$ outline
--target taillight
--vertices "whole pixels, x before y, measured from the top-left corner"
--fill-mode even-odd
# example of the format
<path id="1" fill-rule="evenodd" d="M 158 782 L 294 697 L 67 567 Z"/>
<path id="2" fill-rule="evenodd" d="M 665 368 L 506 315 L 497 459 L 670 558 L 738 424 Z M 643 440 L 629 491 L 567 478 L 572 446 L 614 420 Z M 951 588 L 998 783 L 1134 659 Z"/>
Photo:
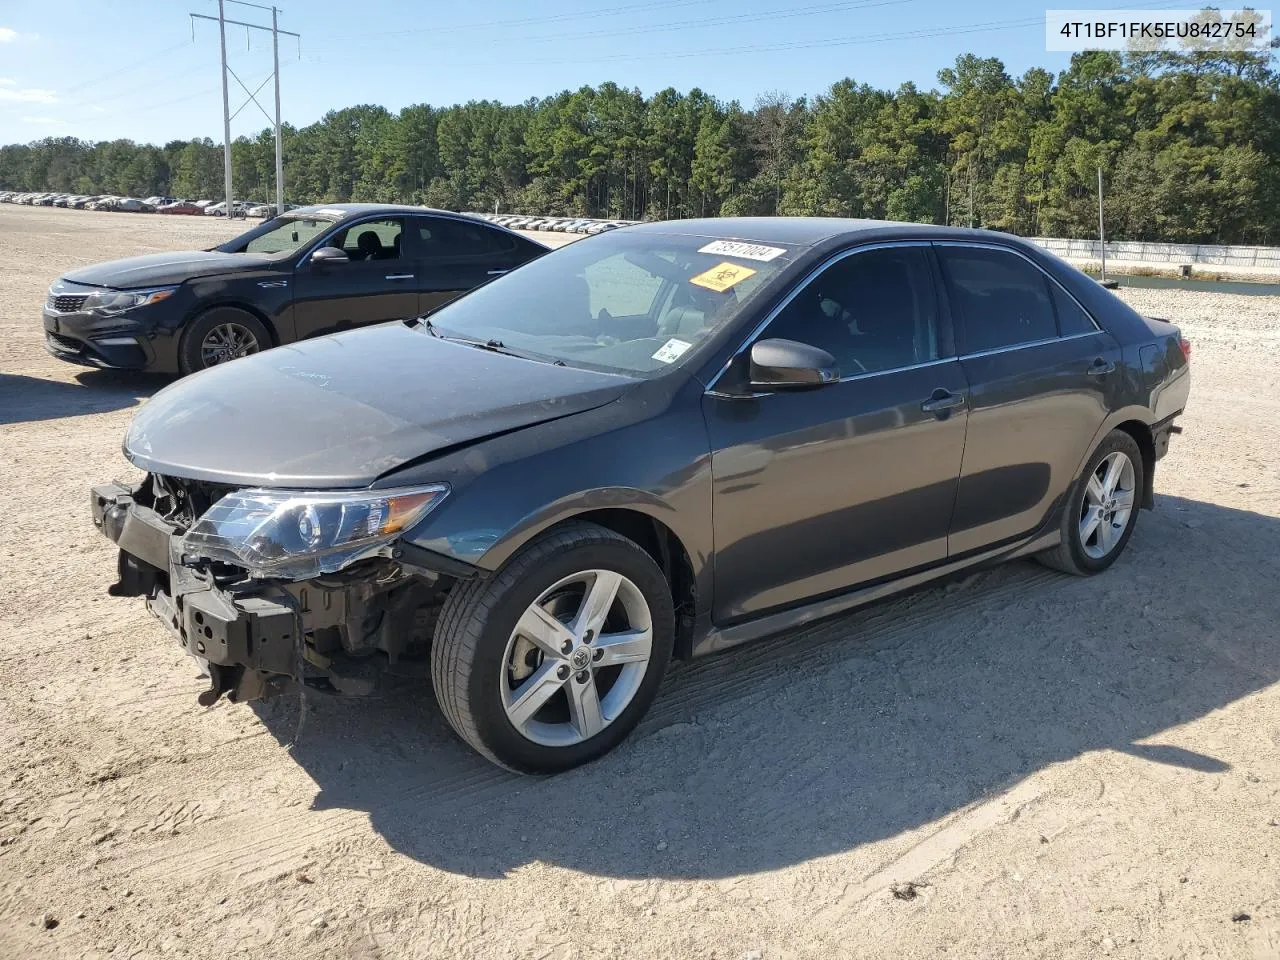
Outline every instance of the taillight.
<path id="1" fill-rule="evenodd" d="M 1184 337 L 1180 335 L 1179 338 L 1179 345 L 1183 354 L 1188 363 L 1191 358 L 1191 343 Z"/>

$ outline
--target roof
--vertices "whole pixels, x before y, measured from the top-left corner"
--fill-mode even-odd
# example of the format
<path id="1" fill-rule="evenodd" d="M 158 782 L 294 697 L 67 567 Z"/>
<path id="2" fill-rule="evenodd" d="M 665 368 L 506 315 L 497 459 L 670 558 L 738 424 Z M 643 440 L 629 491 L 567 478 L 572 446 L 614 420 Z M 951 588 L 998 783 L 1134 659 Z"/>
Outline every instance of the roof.
<path id="1" fill-rule="evenodd" d="M 1018 242 L 1018 238 L 1008 234 L 974 229 L 871 219 L 812 217 L 742 217 L 738 218 L 709 218 L 647 222 L 623 228 L 628 232 L 645 232 L 803 246 L 810 246 L 835 238 L 852 238 L 872 235 L 879 240 L 916 238 L 986 240 L 998 239 L 1004 242 Z"/>
<path id="2" fill-rule="evenodd" d="M 454 217 L 466 217 L 465 214 L 406 204 L 354 203 L 323 203 L 299 207 L 286 211 L 289 215 L 341 211 L 343 217 L 380 213 L 399 214 L 436 214 Z"/>

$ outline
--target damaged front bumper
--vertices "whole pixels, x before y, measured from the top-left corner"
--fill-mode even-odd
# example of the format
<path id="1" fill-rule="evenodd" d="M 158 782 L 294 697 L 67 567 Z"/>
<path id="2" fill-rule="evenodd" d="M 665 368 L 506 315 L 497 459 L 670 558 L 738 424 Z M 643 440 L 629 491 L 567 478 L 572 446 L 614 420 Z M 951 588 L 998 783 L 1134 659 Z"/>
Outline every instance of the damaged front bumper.
<path id="1" fill-rule="evenodd" d="M 331 693 L 356 696 L 372 693 L 385 672 L 415 672 L 405 658 L 428 645 L 436 611 L 450 584 L 470 573 L 454 560 L 445 571 L 417 565 L 435 556 L 405 545 L 417 563 L 401 560 L 366 561 L 363 570 L 297 582 L 253 580 L 242 572 L 183 555 L 183 528 L 151 508 L 146 480 L 134 488 L 110 483 L 92 488 L 91 506 L 94 525 L 119 547 L 117 583 L 108 590 L 113 596 L 140 596 L 188 654 L 198 662 L 211 684 L 198 698 L 207 707 L 224 695 L 236 702 L 267 698 L 304 685 Z"/>
<path id="2" fill-rule="evenodd" d="M 200 702 L 208 706 L 225 693 L 234 702 L 263 698 L 290 688 L 301 676 L 302 619 L 294 598 L 281 588 L 252 583 L 229 587 L 218 584 L 209 572 L 183 562 L 179 527 L 134 500 L 136 489 L 110 483 L 92 489 L 91 502 L 94 524 L 119 547 L 118 582 L 108 590 L 114 596 L 145 596 L 149 610 L 160 620 L 188 654 L 197 660 L 210 680 L 210 689 L 200 695 Z"/>

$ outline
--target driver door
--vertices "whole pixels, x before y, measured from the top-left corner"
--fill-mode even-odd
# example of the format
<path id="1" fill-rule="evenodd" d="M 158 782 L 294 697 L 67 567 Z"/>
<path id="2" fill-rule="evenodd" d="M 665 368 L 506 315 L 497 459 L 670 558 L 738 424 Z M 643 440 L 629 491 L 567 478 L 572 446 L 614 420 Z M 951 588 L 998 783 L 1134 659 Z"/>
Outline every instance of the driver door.
<path id="1" fill-rule="evenodd" d="M 945 561 L 966 430 L 967 383 L 944 330 L 930 252 L 924 244 L 898 244 L 845 254 L 797 290 L 757 338 L 782 338 L 820 347 L 835 356 L 842 379 L 814 390 L 755 392 L 740 378 L 745 389 L 709 390 L 702 401 L 712 452 L 715 558 L 713 619 L 722 624 Z M 748 361 L 748 343 L 726 377 Z"/>
<path id="2" fill-rule="evenodd" d="M 347 261 L 315 262 L 310 255 L 294 271 L 294 315 L 298 340 L 369 324 L 412 317 L 418 315 L 417 262 L 413 259 L 414 250 L 405 246 L 405 218 L 384 218 L 354 224 L 337 232 L 326 244 L 343 250 L 349 256 Z"/>

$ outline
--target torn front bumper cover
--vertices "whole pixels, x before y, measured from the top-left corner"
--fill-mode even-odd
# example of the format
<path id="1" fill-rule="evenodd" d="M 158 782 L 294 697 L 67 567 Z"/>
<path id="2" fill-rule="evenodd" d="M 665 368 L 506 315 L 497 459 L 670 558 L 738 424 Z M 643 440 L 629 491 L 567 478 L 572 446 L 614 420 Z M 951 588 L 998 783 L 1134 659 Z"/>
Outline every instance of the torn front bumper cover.
<path id="1" fill-rule="evenodd" d="M 301 618 L 288 595 L 253 583 L 242 589 L 220 587 L 208 572 L 184 563 L 179 529 L 153 510 L 134 501 L 134 490 L 118 484 L 106 484 L 92 488 L 91 502 L 94 525 L 121 548 L 118 560 L 119 581 L 108 590 L 114 596 L 145 596 L 149 610 L 162 621 L 186 652 L 197 660 L 210 680 L 210 688 L 199 696 L 201 704 L 210 705 L 225 693 L 235 702 L 265 698 L 293 688 L 301 668 Z"/>

